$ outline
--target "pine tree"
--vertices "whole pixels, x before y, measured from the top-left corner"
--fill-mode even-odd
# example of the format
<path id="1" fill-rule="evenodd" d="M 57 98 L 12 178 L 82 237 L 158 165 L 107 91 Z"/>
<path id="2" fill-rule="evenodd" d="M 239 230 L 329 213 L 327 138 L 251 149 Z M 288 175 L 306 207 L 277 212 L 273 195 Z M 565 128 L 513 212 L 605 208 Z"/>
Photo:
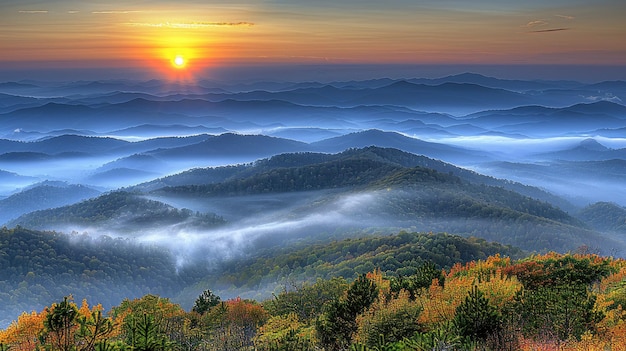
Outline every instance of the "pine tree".
<path id="1" fill-rule="evenodd" d="M 367 278 L 366 275 L 361 275 L 351 284 L 346 293 L 345 299 L 335 300 L 326 305 L 324 313 L 316 322 L 316 330 L 320 338 L 321 343 L 326 346 L 329 350 L 336 350 L 345 349 L 349 344 L 353 335 L 357 329 L 356 317 L 368 308 L 378 298 L 378 288 L 375 282 Z"/>
<path id="2" fill-rule="evenodd" d="M 210 290 L 207 289 L 197 298 L 193 307 L 192 310 L 202 315 L 211 308 L 218 305 L 221 301 L 220 297 L 216 295 Z"/>
<path id="3" fill-rule="evenodd" d="M 473 286 L 472 290 L 468 292 L 468 295 L 462 303 L 457 307 L 454 319 L 454 324 L 460 336 L 472 338 L 474 340 L 484 340 L 490 335 L 498 331 L 501 325 L 501 321 L 502 317 L 495 306 L 491 305 L 488 298 L 479 290 L 477 286 Z"/>
<path id="4" fill-rule="evenodd" d="M 75 329 L 77 325 L 76 320 L 79 314 L 77 306 L 66 296 L 63 301 L 57 304 L 54 304 L 52 309 L 46 316 L 44 322 L 44 334 L 41 339 L 49 339 L 55 349 L 63 351 L 69 351 L 73 349 L 74 345 L 74 337 Z"/>

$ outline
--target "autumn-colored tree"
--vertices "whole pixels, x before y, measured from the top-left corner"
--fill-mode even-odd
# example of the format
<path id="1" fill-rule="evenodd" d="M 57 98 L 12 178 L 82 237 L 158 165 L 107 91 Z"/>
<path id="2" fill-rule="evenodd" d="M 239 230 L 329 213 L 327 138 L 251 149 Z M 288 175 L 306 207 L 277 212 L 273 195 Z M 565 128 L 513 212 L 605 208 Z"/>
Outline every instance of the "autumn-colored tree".
<path id="1" fill-rule="evenodd" d="M 429 330 L 437 329 L 441 325 L 451 321 L 454 317 L 456 308 L 461 302 L 458 296 L 465 296 L 473 284 L 475 279 L 468 277 L 458 277 L 454 279 L 447 279 L 446 286 L 441 286 L 436 278 L 428 289 L 424 289 L 421 293 L 416 296 L 416 301 L 422 308 L 422 313 L 420 314 L 419 323 L 424 326 Z"/>
<path id="2" fill-rule="evenodd" d="M 294 313 L 289 313 L 291 314 L 271 317 L 264 325 L 259 328 L 259 333 L 255 340 L 255 347 L 261 351 L 286 351 L 297 350 L 304 351 L 315 350 L 315 338 L 313 328 L 302 323 L 298 320 L 298 315 Z"/>
<path id="3" fill-rule="evenodd" d="M 62 302 L 53 305 L 47 311 L 43 320 L 43 329 L 39 335 L 39 341 L 42 346 L 49 346 L 56 350 L 94 351 L 97 344 L 105 340 L 110 336 L 113 330 L 113 325 L 111 320 L 103 316 L 101 306 L 97 305 L 91 308 L 84 299 L 80 308 L 73 302 L 71 296 L 65 297 Z"/>
<path id="4" fill-rule="evenodd" d="M 522 286 L 515 276 L 508 276 L 502 272 L 511 261 L 498 255 L 483 260 L 473 261 L 464 265 L 458 264 L 454 266 L 445 275 L 445 284 L 441 284 L 438 279 L 434 279 L 432 283 L 427 289 L 423 289 L 416 297 L 416 301 L 424 308 L 420 316 L 420 323 L 430 330 L 435 330 L 445 323 L 451 322 L 455 315 L 457 308 L 474 286 L 481 290 L 493 305 L 500 309 L 511 303 L 516 293 Z"/>
<path id="5" fill-rule="evenodd" d="M 19 316 L 17 320 L 12 323 L 4 330 L 0 330 L 0 342 L 11 350 L 18 351 L 33 351 L 39 343 L 39 339 L 38 337 L 43 331 L 44 326 L 43 322 L 48 311 L 46 308 L 42 312 L 38 313 L 37 312 L 25 313 Z"/>
<path id="6" fill-rule="evenodd" d="M 176 333 L 178 324 L 177 318 L 184 317 L 187 313 L 177 304 L 172 303 L 169 299 L 160 297 L 155 295 L 146 295 L 139 299 L 130 300 L 126 299 L 118 306 L 113 308 L 110 313 L 117 327 L 116 334 L 129 345 L 134 345 L 139 323 L 144 323 L 144 315 L 150 316 L 149 324 L 155 326 L 158 340 L 160 341 L 164 336 L 169 341 L 171 333 Z"/>
<path id="7" fill-rule="evenodd" d="M 387 300 L 381 297 L 375 302 L 364 312 L 357 317 L 357 332 L 354 339 L 359 342 L 371 347 L 376 347 L 380 340 L 380 336 L 384 335 L 386 342 L 395 342 L 411 336 L 419 331 L 423 331 L 423 327 L 418 322 L 422 307 L 412 299 L 409 292 L 405 290 L 401 290 L 397 296 Z"/>
<path id="8" fill-rule="evenodd" d="M 210 350 L 241 350 L 252 346 L 258 327 L 266 321 L 269 315 L 261 305 L 254 301 L 242 299 L 240 297 L 224 301 L 207 311 L 202 317 L 202 324 L 207 330 L 207 342 L 203 345 Z"/>
<path id="9" fill-rule="evenodd" d="M 247 300 L 237 297 L 237 298 L 226 301 L 228 311 L 227 314 L 227 320 L 234 324 L 253 327 L 258 325 L 267 319 L 267 313 L 261 305 L 252 300 Z"/>

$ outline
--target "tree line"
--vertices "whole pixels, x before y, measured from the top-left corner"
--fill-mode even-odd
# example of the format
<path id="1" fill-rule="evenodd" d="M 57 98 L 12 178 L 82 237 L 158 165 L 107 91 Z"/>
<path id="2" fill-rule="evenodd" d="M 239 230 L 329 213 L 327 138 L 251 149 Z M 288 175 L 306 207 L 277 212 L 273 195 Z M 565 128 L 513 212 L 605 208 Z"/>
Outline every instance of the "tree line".
<path id="1" fill-rule="evenodd" d="M 269 299 L 259 301 L 236 298 L 224 300 L 209 289 L 198 296 L 189 311 L 168 299 L 152 294 L 123 301 L 106 312 L 100 305 L 91 306 L 85 301 L 79 304 L 67 296 L 38 312 L 24 313 L 7 328 L 0 332 L 0 349 L 5 350 L 25 350 L 50 349 L 67 351 L 162 350 L 412 350 L 619 350 L 626 346 L 626 316 L 622 309 L 625 293 L 626 261 L 590 254 L 563 254 L 549 253 L 516 260 L 498 254 L 443 269 L 430 262 L 419 264 L 411 275 L 389 275 L 377 269 L 350 280 L 338 277 L 290 285 Z"/>

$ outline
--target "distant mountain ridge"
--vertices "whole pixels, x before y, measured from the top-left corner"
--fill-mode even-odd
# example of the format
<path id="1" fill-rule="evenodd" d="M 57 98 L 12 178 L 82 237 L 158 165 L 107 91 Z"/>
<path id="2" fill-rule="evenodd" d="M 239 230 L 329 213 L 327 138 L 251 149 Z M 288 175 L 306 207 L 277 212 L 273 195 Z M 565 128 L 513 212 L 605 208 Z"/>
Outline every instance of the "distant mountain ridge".
<path id="1" fill-rule="evenodd" d="M 243 164 L 279 154 L 296 152 L 337 153 L 347 149 L 374 146 L 389 147 L 437 159 L 513 181 L 519 191 L 544 199 L 569 211 L 596 201 L 618 201 L 623 191 L 617 176 L 622 174 L 621 166 L 610 160 L 626 160 L 620 132 L 626 127 L 625 82 L 580 83 L 569 81 L 529 81 L 491 77 L 468 72 L 437 78 L 404 77 L 365 80 L 314 82 L 221 82 L 200 79 L 192 83 L 118 80 L 63 82 L 9 82 L 0 86 L 0 156 L 0 167 L 26 182 L 6 183 L 0 196 L 9 196 L 25 185 L 49 179 L 85 184 L 104 191 L 155 180 L 166 181 L 165 177 L 187 170 L 211 166 Z M 606 174 L 587 172 L 574 177 L 556 169 L 580 170 L 573 162 L 591 162 Z M 607 149 L 591 144 L 574 144 L 591 137 Z M 557 198 L 569 192 L 578 194 L 564 201 Z M 183 185 L 169 177 L 173 185 Z M 536 186 L 526 188 L 520 182 Z"/>
<path id="2" fill-rule="evenodd" d="M 461 148 L 437 143 L 423 141 L 416 138 L 407 137 L 395 132 L 386 132 L 379 130 L 366 130 L 323 140 L 318 142 L 310 143 L 314 150 L 326 152 L 339 152 L 351 148 L 361 148 L 371 146 L 375 146 L 387 148 L 396 148 L 407 152 L 425 155 L 435 158 L 451 161 L 451 160 L 480 158 L 485 159 L 489 156 L 475 152 L 469 152 Z"/>

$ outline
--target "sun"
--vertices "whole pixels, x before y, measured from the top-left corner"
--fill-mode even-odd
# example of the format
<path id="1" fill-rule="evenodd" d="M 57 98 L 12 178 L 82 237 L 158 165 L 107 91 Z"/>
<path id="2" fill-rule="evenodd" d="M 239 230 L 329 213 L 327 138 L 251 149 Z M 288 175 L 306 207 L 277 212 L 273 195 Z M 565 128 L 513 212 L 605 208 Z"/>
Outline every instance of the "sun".
<path id="1" fill-rule="evenodd" d="M 172 60 L 172 63 L 175 68 L 183 68 L 186 66 L 187 62 L 187 61 L 184 56 L 180 55 L 176 55 Z"/>

